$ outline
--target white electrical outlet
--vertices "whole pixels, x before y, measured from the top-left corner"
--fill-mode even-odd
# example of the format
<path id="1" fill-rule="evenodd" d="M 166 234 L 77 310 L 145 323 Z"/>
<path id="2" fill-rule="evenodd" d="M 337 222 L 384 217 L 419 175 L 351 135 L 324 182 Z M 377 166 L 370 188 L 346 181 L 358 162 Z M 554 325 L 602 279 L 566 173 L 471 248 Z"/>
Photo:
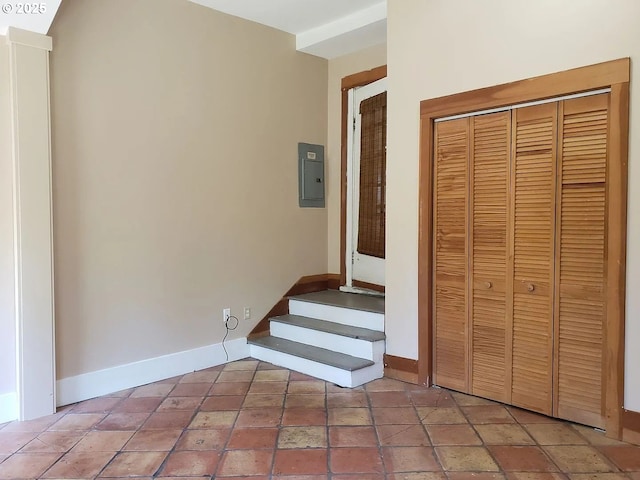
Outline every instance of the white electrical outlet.
<path id="1" fill-rule="evenodd" d="M 230 308 L 224 308 L 223 311 L 223 323 L 226 323 L 230 316 L 231 316 L 231 312 Z"/>
<path id="2" fill-rule="evenodd" d="M 249 320 L 251 317 L 251 307 L 244 307 L 244 318 L 245 320 Z"/>

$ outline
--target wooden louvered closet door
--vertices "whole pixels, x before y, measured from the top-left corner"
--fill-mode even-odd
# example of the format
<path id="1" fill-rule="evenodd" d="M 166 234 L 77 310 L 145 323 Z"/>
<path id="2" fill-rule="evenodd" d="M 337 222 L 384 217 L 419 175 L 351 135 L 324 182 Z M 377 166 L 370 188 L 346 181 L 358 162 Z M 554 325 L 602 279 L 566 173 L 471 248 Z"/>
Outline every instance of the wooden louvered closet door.
<path id="1" fill-rule="evenodd" d="M 606 288 L 606 191 L 609 94 L 601 94 L 435 123 L 434 139 L 435 148 L 434 181 L 434 384 L 515 405 L 526 409 L 598 427 L 604 427 L 603 354 L 605 348 Z"/>
<path id="2" fill-rule="evenodd" d="M 470 201 L 470 268 L 471 272 L 470 313 L 470 324 L 471 394 L 509 403 L 511 397 L 510 366 L 511 359 L 510 350 L 511 331 L 507 316 L 507 240 L 509 184 L 509 165 L 511 137 L 511 112 L 502 112 L 471 117 L 470 186 L 471 190 Z"/>
<path id="3" fill-rule="evenodd" d="M 512 403 L 523 408 L 552 415 L 553 347 L 553 302 L 555 207 L 555 192 L 557 121 L 557 103 L 539 105 L 513 110 L 512 178 L 513 246 L 513 290 Z"/>
<path id="4" fill-rule="evenodd" d="M 556 304 L 555 313 L 556 381 L 555 416 L 604 428 L 603 381 L 604 324 L 606 311 L 605 298 L 605 265 L 606 235 L 605 228 L 608 112 L 609 94 L 593 96 L 563 101 L 560 106 L 559 170 L 558 180 L 556 266 Z"/>
<path id="5" fill-rule="evenodd" d="M 434 356 L 434 382 L 438 385 L 460 391 L 468 391 L 468 330 L 466 293 L 467 289 L 467 190 L 469 118 L 438 123 L 435 128 L 434 223 L 435 240 L 434 245 Z"/>

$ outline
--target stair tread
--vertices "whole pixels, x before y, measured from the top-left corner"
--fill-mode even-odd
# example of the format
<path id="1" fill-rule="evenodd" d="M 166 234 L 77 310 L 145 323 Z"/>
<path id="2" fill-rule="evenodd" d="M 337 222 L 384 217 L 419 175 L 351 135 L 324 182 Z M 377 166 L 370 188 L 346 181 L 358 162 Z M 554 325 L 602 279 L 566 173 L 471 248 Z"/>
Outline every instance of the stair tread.
<path id="1" fill-rule="evenodd" d="M 384 314 L 385 304 L 385 297 L 368 295 L 342 292 L 337 290 L 325 290 L 323 291 L 313 292 L 289 297 L 291 299 L 346 308 Z"/>
<path id="2" fill-rule="evenodd" d="M 300 343 L 272 336 L 264 336 L 266 337 L 251 338 L 246 341 L 250 344 L 274 350 L 345 370 L 350 371 L 358 370 L 375 364 L 372 361 L 365 359 L 344 354 L 321 348 Z"/>
<path id="3" fill-rule="evenodd" d="M 293 314 L 288 314 L 270 318 L 270 320 L 277 322 L 284 323 L 314 330 L 357 339 L 373 342 L 385 339 L 385 334 L 382 332 L 365 328 L 346 325 L 324 320 L 317 319 Z"/>

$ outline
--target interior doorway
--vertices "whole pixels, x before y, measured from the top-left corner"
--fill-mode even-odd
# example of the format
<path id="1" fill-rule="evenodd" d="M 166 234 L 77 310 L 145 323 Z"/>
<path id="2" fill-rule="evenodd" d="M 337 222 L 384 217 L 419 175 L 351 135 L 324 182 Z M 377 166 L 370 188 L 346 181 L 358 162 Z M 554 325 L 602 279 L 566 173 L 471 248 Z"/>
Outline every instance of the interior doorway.
<path id="1" fill-rule="evenodd" d="M 386 173 L 386 124 L 387 88 L 386 75 L 371 76 L 366 83 L 345 88 L 343 78 L 343 202 L 341 256 L 343 260 L 341 267 L 342 290 L 357 292 L 384 292 L 385 278 L 385 207 Z"/>

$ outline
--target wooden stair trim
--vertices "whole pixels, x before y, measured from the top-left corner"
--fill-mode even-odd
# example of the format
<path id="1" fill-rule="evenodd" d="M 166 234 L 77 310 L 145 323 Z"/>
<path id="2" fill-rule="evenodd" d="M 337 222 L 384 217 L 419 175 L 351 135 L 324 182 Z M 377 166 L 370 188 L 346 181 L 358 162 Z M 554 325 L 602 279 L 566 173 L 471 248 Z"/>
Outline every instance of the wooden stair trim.
<path id="1" fill-rule="evenodd" d="M 384 376 L 390 378 L 413 384 L 419 384 L 418 377 L 418 360 L 386 354 L 385 352 L 383 359 L 384 365 Z"/>
<path id="2" fill-rule="evenodd" d="M 257 338 L 265 336 L 270 333 L 270 317 L 285 315 L 289 313 L 289 302 L 288 297 L 330 289 L 338 289 L 340 284 L 340 275 L 327 273 L 314 275 L 304 276 L 297 280 L 287 291 L 282 297 L 256 325 L 248 335 L 247 338 Z"/>
<path id="3" fill-rule="evenodd" d="M 381 293 L 385 293 L 385 286 L 366 282 L 357 280 L 353 279 L 355 280 L 352 280 L 352 286 L 371 290 L 376 291 Z"/>
<path id="4" fill-rule="evenodd" d="M 627 442 L 635 444 L 640 445 L 640 412 L 631 411 L 624 409 L 622 414 L 623 440 Z"/>

